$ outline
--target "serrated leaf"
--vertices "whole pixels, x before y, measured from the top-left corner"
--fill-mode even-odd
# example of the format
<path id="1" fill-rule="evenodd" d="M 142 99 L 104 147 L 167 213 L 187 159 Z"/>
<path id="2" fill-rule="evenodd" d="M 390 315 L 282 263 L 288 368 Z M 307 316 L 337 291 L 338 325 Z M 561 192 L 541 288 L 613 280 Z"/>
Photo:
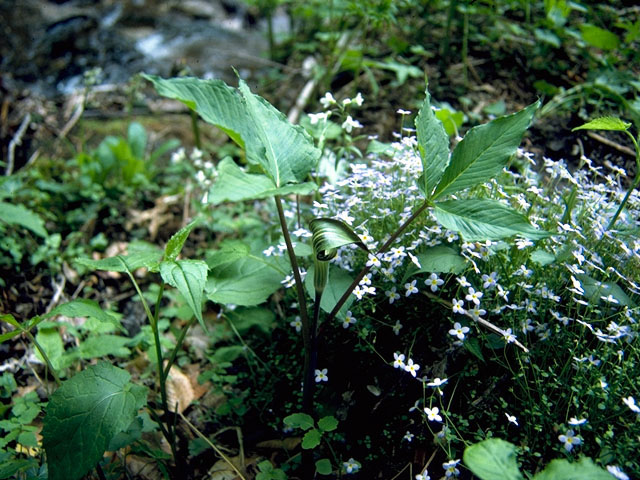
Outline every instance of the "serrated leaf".
<path id="1" fill-rule="evenodd" d="M 206 286 L 207 298 L 216 303 L 249 306 L 257 305 L 263 302 L 272 294 L 282 286 L 281 282 L 287 275 L 283 272 L 291 270 L 285 259 L 259 257 L 248 253 L 244 256 L 236 257 L 233 261 L 223 263 L 212 269 Z"/>
<path id="2" fill-rule="evenodd" d="M 519 112 L 506 116 L 500 117 L 484 125 L 478 126 L 471 129 L 453 151 L 450 162 L 434 192 L 433 198 L 451 194 L 481 184 L 497 175 L 516 151 L 526 130 L 529 126 L 541 101 L 537 101 Z"/>
<path id="3" fill-rule="evenodd" d="M 218 176 L 211 188 L 209 194 L 209 202 L 215 205 L 228 201 L 234 202 L 266 198 L 276 195 L 283 195 L 295 194 L 306 195 L 316 190 L 318 186 L 312 182 L 286 185 L 278 189 L 272 180 L 264 175 L 247 173 L 230 158 L 226 156 L 218 165 Z"/>
<path id="4" fill-rule="evenodd" d="M 43 317 L 48 318 L 58 315 L 75 318 L 80 317 L 91 318 L 114 325 L 120 331 L 126 331 L 114 316 L 101 308 L 97 302 L 87 299 L 77 299 L 58 306 L 45 316 Z"/>
<path id="5" fill-rule="evenodd" d="M 184 298 L 198 320 L 202 327 L 206 329 L 202 315 L 202 306 L 203 294 L 207 278 L 208 266 L 204 261 L 198 260 L 180 260 L 178 261 L 163 261 L 160 265 L 160 273 L 165 283 L 177 288 Z"/>
<path id="6" fill-rule="evenodd" d="M 296 413 L 288 416 L 284 418 L 284 422 L 288 427 L 293 428 L 299 428 L 303 430 L 308 430 L 314 427 L 314 420 L 310 415 L 302 413 Z"/>
<path id="7" fill-rule="evenodd" d="M 336 219 L 319 217 L 310 221 L 310 229 L 312 233 L 312 244 L 317 259 L 321 261 L 328 261 L 335 257 L 339 247 L 350 244 L 354 244 L 366 251 L 369 250 L 357 234 L 345 223 Z"/>
<path id="8" fill-rule="evenodd" d="M 435 187 L 440 180 L 449 160 L 449 137 L 442 123 L 436 116 L 431 106 L 431 97 L 427 88 L 425 92 L 425 98 L 418 115 L 415 121 L 419 152 L 422 160 L 423 169 L 423 173 L 419 181 L 419 187 L 426 197 L 430 198 Z"/>
<path id="9" fill-rule="evenodd" d="M 320 444 L 322 434 L 316 429 L 312 429 L 307 432 L 303 437 L 302 444 L 302 449 L 312 449 L 316 447 Z"/>
<path id="10" fill-rule="evenodd" d="M 17 205 L 4 202 L 0 202 L 0 221 L 4 222 L 10 225 L 18 225 L 24 227 L 41 237 L 47 237 L 48 234 L 44 226 L 44 221 L 39 215 L 20 204 Z"/>
<path id="11" fill-rule="evenodd" d="M 516 457 L 516 447 L 512 444 L 506 441 L 499 439 L 488 439 L 470 446 L 465 449 L 463 459 L 466 466 L 477 476 L 483 480 L 520 480 L 524 477 L 520 473 Z"/>
<path id="12" fill-rule="evenodd" d="M 572 131 L 583 130 L 598 130 L 621 131 L 626 131 L 631 127 L 631 123 L 624 122 L 620 118 L 614 117 L 606 116 L 594 119 L 578 127 L 573 128 Z"/>
<path id="13" fill-rule="evenodd" d="M 467 260 L 463 257 L 453 248 L 443 245 L 438 245 L 427 249 L 422 253 L 417 255 L 421 268 L 415 271 L 411 272 L 411 275 L 427 272 L 444 273 L 460 273 L 467 267 Z"/>
<path id="14" fill-rule="evenodd" d="M 310 136 L 301 127 L 290 124 L 282 114 L 262 98 L 250 92 L 246 83 L 241 80 L 239 90 L 228 86 L 220 80 L 204 80 L 188 77 L 169 79 L 162 79 L 156 76 L 142 75 L 148 80 L 152 82 L 159 94 L 179 100 L 195 111 L 206 121 L 220 128 L 245 150 L 247 159 L 250 163 L 261 165 L 278 189 L 289 183 L 297 183 L 304 180 L 320 156 L 320 151 L 314 146 Z"/>
<path id="15" fill-rule="evenodd" d="M 351 284 L 353 280 L 349 274 L 343 270 L 332 265 L 330 265 L 328 277 L 328 281 L 322 294 L 320 306 L 323 311 L 330 313 L 333 309 L 346 290 Z M 305 286 L 308 293 L 311 298 L 315 298 L 314 278 L 315 272 L 315 265 L 309 268 L 305 281 Z M 338 318 L 343 319 L 349 308 L 355 299 L 355 296 L 350 295 L 346 302 L 341 308 L 337 316 Z"/>
<path id="16" fill-rule="evenodd" d="M 79 479 L 101 459 L 112 438 L 129 427 L 137 411 L 146 403 L 146 388 L 130 384 L 130 373 L 102 361 L 97 365 L 89 367 L 63 383 L 61 387 L 51 396 L 47 405 L 43 431 L 43 445 L 47 455 L 50 480 L 72 480 Z"/>
<path id="17" fill-rule="evenodd" d="M 187 238 L 192 230 L 197 224 L 199 221 L 199 219 L 195 219 L 187 225 L 174 234 L 169 240 L 165 248 L 164 255 L 164 260 L 175 261 L 180 253 Z"/>
<path id="18" fill-rule="evenodd" d="M 324 458 L 315 462 L 316 470 L 318 474 L 323 475 L 330 475 L 332 472 L 332 468 L 331 463 L 329 459 Z"/>
<path id="19" fill-rule="evenodd" d="M 571 463 L 565 459 L 557 459 L 550 462 L 545 469 L 534 476 L 532 480 L 612 480 L 613 476 L 607 471 L 599 467 L 589 458 L 583 457 L 577 462 Z"/>
<path id="20" fill-rule="evenodd" d="M 338 421 L 335 417 L 331 416 L 325 416 L 318 421 L 318 426 L 321 431 L 326 432 L 336 430 L 338 425 Z"/>
<path id="21" fill-rule="evenodd" d="M 540 239 L 549 235 L 547 231 L 538 230 L 531 225 L 524 216 L 511 208 L 493 200 L 483 199 L 465 199 L 439 202 L 434 204 L 434 213 L 438 222 L 446 228 L 456 231 L 463 235 L 465 239 L 471 241 L 496 240 L 516 235 L 532 239 Z"/>

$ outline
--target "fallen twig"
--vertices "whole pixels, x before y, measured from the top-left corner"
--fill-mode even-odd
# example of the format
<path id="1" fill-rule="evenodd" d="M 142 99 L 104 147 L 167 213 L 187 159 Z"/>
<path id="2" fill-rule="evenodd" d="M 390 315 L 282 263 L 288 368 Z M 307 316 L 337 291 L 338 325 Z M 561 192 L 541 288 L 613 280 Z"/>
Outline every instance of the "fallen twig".
<path id="1" fill-rule="evenodd" d="M 16 133 L 9 144 L 8 153 L 7 164 L 5 170 L 5 176 L 11 175 L 13 171 L 15 160 L 15 148 L 22 143 L 22 138 L 28 126 L 31 119 L 30 113 L 27 113 L 25 116 Z"/>
<path id="2" fill-rule="evenodd" d="M 611 140 L 592 131 L 587 131 L 587 135 L 591 138 L 620 152 L 635 158 L 636 154 L 631 148 L 619 144 Z"/>

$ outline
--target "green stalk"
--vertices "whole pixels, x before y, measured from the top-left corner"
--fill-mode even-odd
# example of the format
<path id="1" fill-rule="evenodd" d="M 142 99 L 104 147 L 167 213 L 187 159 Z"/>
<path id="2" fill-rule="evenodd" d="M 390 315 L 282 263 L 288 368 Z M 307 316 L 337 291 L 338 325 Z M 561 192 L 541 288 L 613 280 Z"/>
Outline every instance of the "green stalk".
<path id="1" fill-rule="evenodd" d="M 166 366 L 163 371 L 163 375 L 164 379 L 168 378 L 169 372 L 172 365 L 173 365 L 178 352 L 180 349 L 188 331 L 190 327 L 194 324 L 197 318 L 194 315 L 189 321 L 182 329 L 178 338 L 175 346 L 171 353 Z"/>
<path id="2" fill-rule="evenodd" d="M 413 221 L 431 204 L 426 200 L 398 229 L 376 253 L 375 255 L 381 254 L 387 251 L 394 242 Z M 363 278 L 369 271 L 371 267 L 365 266 L 359 273 L 338 301 L 332 310 L 327 320 L 332 321 L 340 310 L 353 291 Z"/>
<path id="3" fill-rule="evenodd" d="M 636 168 L 637 172 L 633 182 L 631 186 L 627 192 L 614 216 L 609 223 L 607 230 L 611 230 L 615 223 L 625 206 L 633 190 L 637 188 L 640 184 L 640 149 L 636 140 L 633 136 L 628 130 L 624 130 L 631 139 L 636 151 Z"/>
<path id="4" fill-rule="evenodd" d="M 198 116 L 196 112 L 192 110 L 190 112 L 191 116 L 192 132 L 193 130 L 194 138 L 194 142 L 197 148 L 200 150 L 202 149 L 200 133 L 198 122 Z"/>

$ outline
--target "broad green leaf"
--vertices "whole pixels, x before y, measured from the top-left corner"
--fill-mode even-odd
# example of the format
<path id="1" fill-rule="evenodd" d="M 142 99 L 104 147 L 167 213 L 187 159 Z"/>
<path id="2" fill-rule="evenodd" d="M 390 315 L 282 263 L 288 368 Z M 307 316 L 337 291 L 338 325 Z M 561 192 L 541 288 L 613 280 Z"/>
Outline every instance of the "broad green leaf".
<path id="1" fill-rule="evenodd" d="M 250 255 L 250 246 L 241 241 L 231 240 L 222 243 L 219 250 L 208 251 L 206 258 L 206 262 L 210 269 L 213 269 L 219 266 L 227 263 L 231 263 L 239 259 L 246 257 Z"/>
<path id="2" fill-rule="evenodd" d="M 430 198 L 435 187 L 440 180 L 449 160 L 449 137 L 446 132 L 442 122 L 436 116 L 432 108 L 430 101 L 431 97 L 428 88 L 425 92 L 425 98 L 418 115 L 415 121 L 419 152 L 422 160 L 423 170 L 423 174 L 419 181 L 419 187 L 426 197 Z"/>
<path id="3" fill-rule="evenodd" d="M 132 122 L 128 128 L 128 144 L 133 155 L 135 157 L 138 159 L 144 159 L 145 151 L 147 143 L 147 133 L 144 127 L 140 123 L 136 122 Z"/>
<path id="4" fill-rule="evenodd" d="M 35 337 L 35 338 L 38 343 L 44 350 L 54 369 L 58 371 L 62 366 L 61 360 L 64 353 L 64 347 L 62 339 L 57 328 L 40 328 Z M 36 356 L 40 361 L 45 362 L 40 352 L 39 349 L 35 349 Z"/>
<path id="5" fill-rule="evenodd" d="M 242 345 L 230 345 L 232 346 L 217 347 L 213 355 L 209 356 L 208 359 L 213 365 L 227 364 L 234 361 L 238 358 L 242 356 L 246 355 L 247 351 Z"/>
<path id="6" fill-rule="evenodd" d="M 17 473 L 21 472 L 25 472 L 28 470 L 36 471 L 39 466 L 39 462 L 36 458 L 24 459 L 17 459 L 8 457 L 10 459 L 3 459 L 0 465 L 0 479 L 19 478 L 34 478 L 24 474 L 18 477 Z"/>
<path id="7" fill-rule="evenodd" d="M 112 438 L 129 427 L 137 412 L 146 402 L 146 388 L 130 384 L 130 373 L 102 361 L 97 365 L 89 367 L 63 383 L 61 387 L 51 396 L 46 409 L 43 432 L 43 445 L 47 455 L 50 480 L 72 480 L 79 479 L 101 459 Z"/>
<path id="8" fill-rule="evenodd" d="M 282 287 L 281 283 L 291 268 L 285 260 L 249 254 L 212 268 L 206 287 L 207 298 L 216 303 L 249 306 L 257 305 L 263 302 L 278 289 Z"/>
<path id="9" fill-rule="evenodd" d="M 128 268 L 131 273 L 139 268 L 147 268 L 153 271 L 157 271 L 159 263 L 162 257 L 163 253 L 158 247 L 144 242 L 131 242 L 127 248 L 127 254 L 110 257 L 99 260 L 95 260 L 88 258 L 78 258 L 74 260 L 77 263 L 95 270 L 101 270 L 117 272 L 126 272 Z"/>
<path id="10" fill-rule="evenodd" d="M 60 305 L 43 317 L 49 318 L 56 315 L 62 315 L 68 317 L 84 317 L 93 318 L 102 322 L 111 324 L 121 331 L 125 331 L 125 330 L 120 323 L 112 314 L 102 309 L 97 302 L 87 299 L 77 299 L 61 305 Z"/>
<path id="11" fill-rule="evenodd" d="M 226 313 L 227 318 L 231 322 L 241 335 L 243 335 L 252 329 L 257 329 L 266 334 L 270 333 L 275 319 L 275 312 L 267 308 L 255 307 L 245 308 L 239 307 L 234 310 Z"/>
<path id="12" fill-rule="evenodd" d="M 572 131 L 581 130 L 599 130 L 622 131 L 626 131 L 631 127 L 631 123 L 624 122 L 620 118 L 614 117 L 606 116 L 594 119 L 578 127 L 572 129 Z"/>
<path id="13" fill-rule="evenodd" d="M 539 249 L 532 252 L 530 259 L 539 265 L 544 266 L 552 263 L 557 260 L 555 255 L 545 250 Z"/>
<path id="14" fill-rule="evenodd" d="M 597 304 L 601 302 L 602 297 L 606 297 L 610 296 L 617 301 L 619 305 L 623 306 L 634 307 L 634 302 L 628 296 L 621 287 L 614 282 L 601 282 L 585 274 L 581 274 L 576 276 L 580 282 L 586 296 L 591 303 Z"/>
<path id="15" fill-rule="evenodd" d="M 330 265 L 327 285 L 324 290 L 321 299 L 320 307 L 325 312 L 330 313 L 346 290 L 351 284 L 353 280 L 348 273 L 332 265 Z M 315 291 L 313 278 L 315 273 L 315 266 L 311 266 L 305 279 L 305 286 L 310 298 L 315 299 Z M 350 306 L 356 298 L 351 294 L 336 317 L 343 319 Z"/>
<path id="16" fill-rule="evenodd" d="M 318 260 L 324 261 L 328 261 L 335 257 L 337 253 L 337 248 L 353 243 L 367 252 L 369 250 L 357 234 L 346 224 L 342 221 L 330 218 L 316 218 L 310 221 L 310 229 L 313 235 L 312 239 L 313 249 Z"/>
<path id="17" fill-rule="evenodd" d="M 126 357 L 131 356 L 131 350 L 125 346 L 131 342 L 130 338 L 114 335 L 103 334 L 99 336 L 91 336 L 80 343 L 76 350 L 69 352 L 70 359 L 79 357 L 85 359 L 103 358 L 107 356 Z"/>
<path id="18" fill-rule="evenodd" d="M 475 186 L 479 185 L 497 175 L 516 151 L 524 133 L 531 123 L 534 114 L 540 104 L 539 100 L 519 112 L 511 115 L 500 117 L 484 125 L 478 126 L 471 129 L 453 151 L 450 162 L 434 192 L 433 198 L 444 196 Z"/>
<path id="19" fill-rule="evenodd" d="M 132 422 L 126 430 L 117 434 L 111 440 L 107 448 L 107 451 L 116 451 L 129 445 L 141 438 L 143 431 L 143 421 L 141 416 L 137 416 Z"/>
<path id="20" fill-rule="evenodd" d="M 338 420 L 333 416 L 326 416 L 321 418 L 318 422 L 318 427 L 321 431 L 326 432 L 336 430 L 338 426 Z"/>
<path id="21" fill-rule="evenodd" d="M 580 25 L 581 36 L 585 42 L 594 47 L 604 50 L 614 50 L 619 46 L 620 40 L 618 36 L 609 30 L 603 29 L 594 25 L 586 24 Z"/>
<path id="22" fill-rule="evenodd" d="M 206 329 L 202 315 L 202 307 L 203 293 L 207 279 L 208 266 L 204 261 L 198 260 L 181 260 L 177 261 L 163 261 L 160 265 L 160 273 L 164 282 L 178 289 L 195 315 L 200 324 Z"/>
<path id="23" fill-rule="evenodd" d="M 429 248 L 422 253 L 417 255 L 421 268 L 411 273 L 413 275 L 425 272 L 448 273 L 460 273 L 467 267 L 467 260 L 463 257 L 453 248 L 443 245 L 438 245 Z"/>
<path id="24" fill-rule="evenodd" d="M 314 420 L 310 415 L 302 413 L 296 413 L 288 416 L 284 418 L 284 422 L 288 427 L 293 428 L 299 428 L 303 430 L 308 430 L 314 427 Z"/>
<path id="25" fill-rule="evenodd" d="M 320 444 L 322 434 L 316 429 L 309 430 L 303 437 L 302 444 L 302 449 L 312 449 L 316 447 Z"/>
<path id="26" fill-rule="evenodd" d="M 193 228 L 196 226 L 200 219 L 195 219 L 187 225 L 174 234 L 169 240 L 165 248 L 164 256 L 164 260 L 175 261 L 180 253 L 185 242 Z"/>
<path id="27" fill-rule="evenodd" d="M 316 149 L 310 136 L 302 127 L 292 125 L 285 116 L 261 97 L 252 93 L 244 81 L 240 80 L 239 89 L 243 96 L 247 106 L 250 117 L 253 121 L 251 128 L 252 134 L 258 137 L 262 145 L 263 151 L 259 158 L 259 162 L 263 167 L 278 189 L 289 183 L 298 183 L 303 181 L 308 175 L 311 169 L 316 163 L 322 153 Z"/>
<path id="28" fill-rule="evenodd" d="M 544 470 L 533 477 L 534 480 L 612 480 L 614 477 L 607 471 L 599 467 L 589 458 L 583 456 L 579 461 L 572 463 L 565 459 L 557 459 L 550 462 Z"/>
<path id="29" fill-rule="evenodd" d="M 464 112 L 456 111 L 446 107 L 441 107 L 434 112 L 436 118 L 441 121 L 447 135 L 451 137 L 457 133 L 462 125 L 464 121 Z"/>
<path id="30" fill-rule="evenodd" d="M 239 90 L 230 87 L 220 80 L 203 80 L 187 77 L 164 80 L 156 76 L 144 75 L 144 77 L 153 83 L 159 94 L 179 100 L 195 111 L 206 121 L 220 128 L 245 150 L 247 160 L 251 163 L 261 165 L 277 189 L 289 183 L 303 182 L 320 155 L 320 150 L 316 149 L 310 137 L 302 127 L 290 124 L 282 114 L 262 98 L 250 92 L 246 83 L 241 80 Z"/>
<path id="31" fill-rule="evenodd" d="M 520 480 L 524 477 L 520 473 L 516 457 L 516 447 L 512 444 L 506 441 L 498 439 L 488 439 L 467 447 L 464 452 L 463 459 L 466 466 L 477 476 L 483 480 Z"/>
<path id="32" fill-rule="evenodd" d="M 316 468 L 317 473 L 321 475 L 330 475 L 332 472 L 332 468 L 331 463 L 329 459 L 324 458 L 315 462 Z"/>
<path id="33" fill-rule="evenodd" d="M 306 195 L 317 189 L 317 185 L 311 181 L 299 184 L 292 184 L 277 188 L 271 179 L 261 174 L 255 174 L 247 173 L 230 158 L 226 156 L 218 165 L 218 176 L 209 193 L 209 201 L 215 205 L 228 201 L 234 202 L 248 200 L 267 198 L 276 195 L 282 195 L 297 194 Z"/>
<path id="34" fill-rule="evenodd" d="M 493 200 L 483 199 L 467 199 L 463 200 L 452 200 L 434 203 L 434 213 L 438 222 L 445 227 L 458 232 L 463 235 L 465 239 L 470 241 L 495 240 L 517 235 L 532 239 L 539 239 L 548 236 L 547 232 L 534 228 L 524 216 L 511 208 Z"/>
<path id="35" fill-rule="evenodd" d="M 22 205 L 18 204 L 16 205 L 4 202 L 0 202 L 0 221 L 12 225 L 18 225 L 28 229 L 37 235 L 43 237 L 47 237 L 48 235 L 44 225 L 44 220 L 38 215 Z"/>

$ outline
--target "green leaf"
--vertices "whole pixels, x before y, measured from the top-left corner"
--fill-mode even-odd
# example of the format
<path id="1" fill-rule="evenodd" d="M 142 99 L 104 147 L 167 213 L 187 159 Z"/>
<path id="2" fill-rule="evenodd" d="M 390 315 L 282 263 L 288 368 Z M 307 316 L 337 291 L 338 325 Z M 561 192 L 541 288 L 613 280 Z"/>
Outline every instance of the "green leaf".
<path id="1" fill-rule="evenodd" d="M 57 372 L 62 366 L 61 362 L 64 351 L 64 347 L 62 339 L 57 328 L 40 328 L 35 338 L 38 343 L 44 350 L 52 365 Z M 36 356 L 40 361 L 44 362 L 44 360 L 39 350 L 40 349 L 35 349 Z"/>
<path id="2" fill-rule="evenodd" d="M 248 244 L 238 240 L 229 240 L 222 243 L 219 250 L 214 250 L 207 252 L 206 262 L 210 269 L 212 270 L 221 265 L 227 264 L 250 255 L 250 248 Z"/>
<path id="3" fill-rule="evenodd" d="M 296 413 L 288 416 L 284 418 L 284 422 L 288 427 L 293 428 L 299 428 L 303 430 L 308 430 L 314 427 L 314 423 L 313 419 L 310 415 L 302 413 Z"/>
<path id="4" fill-rule="evenodd" d="M 11 331 L 4 333 L 0 336 L 0 343 L 1 343 L 14 337 L 19 335 L 23 332 L 22 328 L 15 318 L 10 314 L 2 314 L 0 317 L 0 322 L 4 322 L 8 323 L 14 327 L 15 329 Z"/>
<path id="5" fill-rule="evenodd" d="M 483 357 L 482 353 L 482 349 L 479 340 L 475 337 L 467 337 L 463 343 L 464 347 L 477 358 L 484 363 L 485 363 L 484 355 Z"/>
<path id="6" fill-rule="evenodd" d="M 588 44 L 594 47 L 604 50 L 613 50 L 619 47 L 620 41 L 619 37 L 611 31 L 589 24 L 581 24 L 580 28 L 582 39 Z"/>
<path id="7" fill-rule="evenodd" d="M 503 440 L 497 439 L 488 439 L 470 446 L 465 449 L 463 457 L 464 462 L 471 471 L 482 480 L 520 480 L 523 478 L 519 470 L 516 455 L 516 447 L 512 444 Z"/>
<path id="8" fill-rule="evenodd" d="M 326 432 L 336 430 L 338 425 L 338 420 L 333 416 L 325 416 L 318 421 L 318 426 L 321 431 Z"/>
<path id="9" fill-rule="evenodd" d="M 165 248 L 164 256 L 164 260 L 175 261 L 180 253 L 187 238 L 192 230 L 197 224 L 199 221 L 199 219 L 195 219 L 187 225 L 174 234 L 169 240 Z"/>
<path id="10" fill-rule="evenodd" d="M 446 132 L 442 122 L 436 116 L 431 106 L 431 97 L 427 88 L 425 92 L 425 98 L 418 115 L 415 121 L 419 152 L 422 160 L 423 172 L 419 182 L 419 187 L 426 197 L 430 198 L 433 190 L 440 180 L 449 160 L 449 137 Z"/>
<path id="11" fill-rule="evenodd" d="M 209 201 L 215 205 L 228 201 L 234 202 L 248 200 L 267 198 L 276 195 L 284 195 L 295 194 L 306 195 L 316 190 L 318 186 L 312 182 L 284 186 L 278 189 L 271 179 L 261 174 L 253 174 L 247 173 L 230 158 L 226 156 L 218 165 L 218 176 L 209 193 Z"/>
<path id="12" fill-rule="evenodd" d="M 343 270 L 332 265 L 330 265 L 327 284 L 322 294 L 320 306 L 323 311 L 330 313 L 333 309 L 341 297 L 353 281 L 349 274 Z M 305 286 L 307 291 L 311 298 L 315 298 L 314 278 L 315 272 L 315 266 L 311 266 L 308 271 L 305 281 Z M 336 317 L 343 319 L 350 306 L 356 298 L 351 294 Z"/>
<path id="13" fill-rule="evenodd" d="M 272 294 L 282 286 L 281 282 L 285 277 L 290 268 L 284 259 L 262 257 L 249 253 L 241 257 L 237 257 L 231 261 L 220 264 L 212 269 L 206 286 L 207 298 L 216 303 L 249 306 L 257 305 L 263 302 Z M 220 261 L 215 256 L 213 260 Z"/>
<path id="14" fill-rule="evenodd" d="M 91 318 L 114 325 L 119 330 L 124 332 L 126 331 L 114 315 L 102 309 L 97 302 L 87 299 L 77 299 L 61 305 L 60 305 L 43 317 L 48 318 L 58 315 L 75 318 L 80 317 Z"/>
<path id="15" fill-rule="evenodd" d="M 297 183 L 304 180 L 320 156 L 320 151 L 314 147 L 311 138 L 302 127 L 290 124 L 283 115 L 261 97 L 251 93 L 245 82 L 241 80 L 239 90 L 230 87 L 220 80 L 203 80 L 187 77 L 164 80 L 156 76 L 142 75 L 148 80 L 152 82 L 159 94 L 179 100 L 195 111 L 206 121 L 220 128 L 245 150 L 247 159 L 250 163 L 261 165 L 276 187 L 280 188 L 288 183 Z"/>
<path id="16" fill-rule="evenodd" d="M 329 459 L 324 458 L 315 462 L 316 468 L 317 473 L 321 475 L 330 475 L 332 472 L 332 468 L 331 463 Z"/>
<path id="17" fill-rule="evenodd" d="M 610 295 L 617 301 L 619 305 L 631 307 L 635 306 L 633 301 L 627 295 L 621 287 L 614 282 L 601 282 L 585 274 L 580 274 L 576 276 L 585 292 L 585 295 L 591 303 L 596 304 L 601 303 L 601 297 L 607 297 Z"/>
<path id="18" fill-rule="evenodd" d="M 335 257 L 337 253 L 337 248 L 350 244 L 354 244 L 366 251 L 369 250 L 357 234 L 345 223 L 337 219 L 319 217 L 310 221 L 310 229 L 313 235 L 312 240 L 313 248 L 317 259 L 321 261 L 328 261 Z"/>
<path id="19" fill-rule="evenodd" d="M 74 262 L 95 270 L 102 270 L 125 273 L 128 269 L 131 273 L 139 268 L 147 268 L 152 271 L 156 271 L 162 256 L 163 252 L 155 246 L 144 242 L 131 242 L 127 248 L 127 254 L 110 257 L 99 260 L 95 260 L 88 258 L 76 258 Z"/>
<path id="20" fill-rule="evenodd" d="M 524 216 L 511 208 L 493 200 L 483 199 L 466 199 L 464 200 L 450 200 L 434 204 L 434 213 L 438 222 L 446 228 L 456 231 L 463 235 L 465 239 L 470 241 L 495 240 L 517 235 L 532 239 L 539 239 L 548 236 L 548 232 L 535 229 Z"/>
<path id="21" fill-rule="evenodd" d="M 607 471 L 599 467 L 589 458 L 583 457 L 577 462 L 571 463 L 565 459 L 557 459 L 550 462 L 544 470 L 533 477 L 534 480 L 612 480 L 613 476 Z"/>
<path id="22" fill-rule="evenodd" d="M 181 260 L 177 261 L 163 261 L 160 265 L 160 273 L 164 282 L 178 289 L 195 315 L 202 327 L 206 329 L 202 315 L 202 306 L 203 294 L 207 278 L 208 266 L 204 261 L 198 260 Z"/>
<path id="23" fill-rule="evenodd" d="M 524 133 L 531 123 L 534 114 L 540 104 L 539 100 L 519 112 L 511 115 L 500 117 L 484 125 L 478 126 L 471 129 L 453 151 L 450 162 L 435 190 L 433 198 L 451 194 L 471 187 L 479 185 L 497 175 L 516 151 Z"/>
<path id="24" fill-rule="evenodd" d="M 413 275 L 425 272 L 448 273 L 460 273 L 467 267 L 467 260 L 463 257 L 453 248 L 443 245 L 439 245 L 429 248 L 422 253 L 417 255 L 421 268 L 411 273 Z"/>
<path id="25" fill-rule="evenodd" d="M 540 265 L 545 266 L 552 263 L 556 260 L 556 256 L 551 253 L 545 250 L 539 249 L 532 252 L 531 256 L 531 260 Z"/>
<path id="26" fill-rule="evenodd" d="M 436 118 L 441 121 L 446 133 L 450 137 L 457 133 L 462 125 L 464 121 L 464 113 L 440 106 L 440 108 L 434 112 Z"/>
<path id="27" fill-rule="evenodd" d="M 132 342 L 129 338 L 120 336 L 103 334 L 99 336 L 91 336 L 81 342 L 77 349 L 68 354 L 72 359 L 78 357 L 85 359 L 101 358 L 112 355 L 118 357 L 127 357 L 131 355 L 131 350 L 125 346 Z"/>
<path id="28" fill-rule="evenodd" d="M 252 329 L 257 329 L 263 333 L 267 334 L 271 332 L 273 324 L 275 320 L 275 312 L 267 308 L 253 307 L 247 308 L 239 307 L 234 310 L 226 312 L 226 315 L 229 321 L 232 322 L 235 327 L 241 335 L 243 335 Z"/>
<path id="29" fill-rule="evenodd" d="M 34 212 L 19 204 L 16 205 L 4 202 L 0 202 L 0 221 L 4 222 L 10 225 L 18 225 L 28 229 L 37 235 L 43 237 L 47 237 L 48 234 L 44 226 L 44 220 Z"/>
<path id="30" fill-rule="evenodd" d="M 621 131 L 626 131 L 631 127 L 631 123 L 624 122 L 620 118 L 607 116 L 594 119 L 578 127 L 572 129 L 572 131 L 581 130 L 598 130 Z"/>
<path id="31" fill-rule="evenodd" d="M 132 155 L 138 159 L 144 159 L 145 151 L 147 143 L 147 133 L 144 127 L 140 123 L 136 122 L 132 122 L 128 128 L 128 142 Z"/>
<path id="32" fill-rule="evenodd" d="M 46 409 L 43 432 L 43 445 L 47 455 L 50 480 L 72 480 L 79 479 L 101 459 L 112 438 L 129 427 L 137 412 L 146 402 L 146 388 L 130 384 L 130 373 L 102 361 L 97 365 L 89 367 L 63 383 L 61 387 L 51 396 Z"/>
<path id="33" fill-rule="evenodd" d="M 302 449 L 312 449 L 316 447 L 320 444 L 322 434 L 316 429 L 312 429 L 307 432 L 303 437 L 302 444 Z"/>

